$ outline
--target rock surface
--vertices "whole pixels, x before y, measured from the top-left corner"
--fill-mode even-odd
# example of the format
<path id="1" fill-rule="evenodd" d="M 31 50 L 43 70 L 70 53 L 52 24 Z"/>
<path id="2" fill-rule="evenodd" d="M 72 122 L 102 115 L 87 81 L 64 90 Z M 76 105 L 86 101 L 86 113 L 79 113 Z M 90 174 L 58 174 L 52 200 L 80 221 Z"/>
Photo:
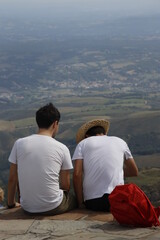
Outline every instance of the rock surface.
<path id="1" fill-rule="evenodd" d="M 75 240 L 86 240 L 90 239 L 95 240 L 123 240 L 127 239 L 154 240 L 160 240 L 160 227 L 144 228 L 137 228 L 120 226 L 113 218 L 111 214 L 102 213 L 76 209 L 76 210 L 64 214 L 53 216 L 29 216 L 23 213 L 23 209 L 19 208 L 8 210 L 1 210 L 0 215 L 0 240 L 53 240 L 51 239 L 68 240 L 70 239 Z"/>

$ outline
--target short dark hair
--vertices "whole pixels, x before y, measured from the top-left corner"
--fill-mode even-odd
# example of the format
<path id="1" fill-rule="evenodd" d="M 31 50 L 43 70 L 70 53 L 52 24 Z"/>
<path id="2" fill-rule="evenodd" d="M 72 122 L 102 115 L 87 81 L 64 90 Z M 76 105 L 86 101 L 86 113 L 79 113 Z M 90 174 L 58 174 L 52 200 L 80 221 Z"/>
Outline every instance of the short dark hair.
<path id="1" fill-rule="evenodd" d="M 51 103 L 48 104 L 40 108 L 36 113 L 36 121 L 39 128 L 43 128 L 47 129 L 56 121 L 58 121 L 59 123 L 60 117 L 60 113 L 56 107 Z"/>
<path id="2" fill-rule="evenodd" d="M 105 129 L 101 126 L 95 126 L 91 128 L 86 132 L 85 136 L 86 134 L 86 138 L 88 136 L 96 136 L 98 134 L 104 134 L 105 136 L 106 132 L 105 134 Z"/>

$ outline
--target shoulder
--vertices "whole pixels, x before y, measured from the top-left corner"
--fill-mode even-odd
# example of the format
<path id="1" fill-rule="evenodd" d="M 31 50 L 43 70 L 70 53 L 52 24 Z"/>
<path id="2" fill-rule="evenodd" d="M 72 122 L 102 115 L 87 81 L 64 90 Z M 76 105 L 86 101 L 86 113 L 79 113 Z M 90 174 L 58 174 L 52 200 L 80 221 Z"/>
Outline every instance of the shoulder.
<path id="1" fill-rule="evenodd" d="M 20 144 L 27 141 L 31 141 L 32 140 L 34 135 L 29 135 L 31 136 L 27 136 L 22 138 L 17 139 L 15 142 L 16 146 L 18 144 Z"/>
<path id="2" fill-rule="evenodd" d="M 56 146 L 56 147 L 60 148 L 60 149 L 65 151 L 69 151 L 68 147 L 66 145 L 55 139 L 53 139 L 54 143 Z"/>
<path id="3" fill-rule="evenodd" d="M 108 140 L 113 142 L 125 145 L 127 144 L 122 138 L 114 136 L 107 136 Z"/>
<path id="4" fill-rule="evenodd" d="M 20 143 L 24 141 L 25 138 L 21 138 L 17 139 L 14 143 L 14 146 L 16 146 L 20 144 Z"/>
<path id="5" fill-rule="evenodd" d="M 80 149 L 84 147 L 84 145 L 85 147 L 87 143 L 91 141 L 91 137 L 84 139 L 77 144 L 76 148 Z"/>

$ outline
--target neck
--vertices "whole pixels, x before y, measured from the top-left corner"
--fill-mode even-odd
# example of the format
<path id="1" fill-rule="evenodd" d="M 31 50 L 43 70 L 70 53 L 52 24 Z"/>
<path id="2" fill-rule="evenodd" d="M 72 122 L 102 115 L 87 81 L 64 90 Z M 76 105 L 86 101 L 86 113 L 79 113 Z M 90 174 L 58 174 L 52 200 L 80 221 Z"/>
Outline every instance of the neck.
<path id="1" fill-rule="evenodd" d="M 52 137 L 52 132 L 50 130 L 46 129 L 39 129 L 38 134 L 41 135 L 48 136 Z"/>

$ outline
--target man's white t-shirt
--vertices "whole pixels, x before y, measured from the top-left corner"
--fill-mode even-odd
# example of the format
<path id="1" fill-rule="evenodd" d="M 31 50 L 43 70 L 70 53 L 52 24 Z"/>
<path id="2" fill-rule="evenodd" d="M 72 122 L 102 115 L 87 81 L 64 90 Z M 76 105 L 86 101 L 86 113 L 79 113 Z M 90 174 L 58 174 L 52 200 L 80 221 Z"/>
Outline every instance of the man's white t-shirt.
<path id="1" fill-rule="evenodd" d="M 73 167 L 69 150 L 65 145 L 57 141 L 51 137 L 37 134 L 33 135 L 19 139 L 15 142 L 9 157 L 9 163 L 17 164 L 18 172 L 18 176 L 20 191 L 20 202 L 23 209 L 29 212 L 43 212 L 48 211 L 54 209 L 59 206 L 62 201 L 63 197 L 63 190 L 60 189 L 59 184 L 59 176 L 60 170 L 65 170 L 72 169 Z"/>
<path id="2" fill-rule="evenodd" d="M 106 193 L 110 194 L 116 185 L 124 184 L 124 174 L 123 170 L 124 160 L 125 159 L 133 158 L 131 153 L 125 141 L 117 137 L 112 137 L 104 135 L 105 136 L 97 136 L 89 137 L 81 141 L 77 146 L 73 155 L 72 160 L 81 159 L 83 160 L 83 190 L 84 200 L 87 200 L 102 197 Z"/>

